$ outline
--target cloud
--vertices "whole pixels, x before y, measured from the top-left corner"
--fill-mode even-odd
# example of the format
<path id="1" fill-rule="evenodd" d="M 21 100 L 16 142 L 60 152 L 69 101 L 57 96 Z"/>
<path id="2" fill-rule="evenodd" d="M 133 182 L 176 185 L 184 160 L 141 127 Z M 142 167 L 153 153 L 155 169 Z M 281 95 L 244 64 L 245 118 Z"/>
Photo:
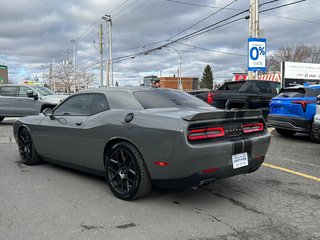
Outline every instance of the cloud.
<path id="1" fill-rule="evenodd" d="M 209 1 L 205 0 L 201 1 L 202 7 L 188 4 L 194 1 L 180 0 L 186 4 L 163 0 L 124 0 L 120 1 L 102 0 L 78 1 L 74 0 L 58 1 L 22 0 L 12 0 L 6 2 L 5 7 L 0 8 L 0 19 L 1 23 L 0 34 L 0 62 L 9 66 L 9 78 L 14 81 L 21 81 L 25 76 L 42 75 L 43 70 L 48 71 L 48 66 L 52 61 L 61 62 L 67 58 L 67 48 L 70 60 L 73 60 L 73 43 L 69 40 L 76 39 L 77 69 L 94 72 L 99 83 L 99 36 L 101 23 L 104 35 L 103 39 L 104 63 L 109 55 L 108 42 L 108 25 L 100 18 L 106 14 L 111 14 L 113 22 L 112 33 L 114 59 L 134 55 L 162 45 L 220 21 L 249 7 L 249 1 L 236 1 L 227 8 L 214 14 L 218 9 L 213 7 L 222 7 L 234 1 Z M 178 50 L 182 55 L 181 60 L 183 76 L 201 77 L 204 68 L 207 64 L 211 65 L 215 78 L 223 80 L 231 77 L 233 72 L 240 72 L 246 70 L 247 61 L 246 57 L 248 32 L 248 20 L 242 19 L 236 22 L 189 39 L 171 46 Z M 267 51 L 271 52 L 286 44 L 304 43 L 310 45 L 316 45 L 320 36 L 318 16 L 320 3 L 315 0 L 308 1 L 263 13 L 260 17 L 261 34 L 267 38 Z M 118 81 L 120 85 L 129 83 L 135 85 L 139 84 L 144 75 L 154 74 L 171 76 L 176 73 L 179 66 L 179 56 L 175 50 L 168 48 L 163 48 L 130 58 L 124 61 L 114 61 L 114 82 Z M 277 2 L 264 5 L 261 10 L 292 2 L 287 0 L 280 0 Z M 200 21 L 210 15 L 212 16 L 202 22 Z M 246 13 L 238 16 L 243 18 Z"/>

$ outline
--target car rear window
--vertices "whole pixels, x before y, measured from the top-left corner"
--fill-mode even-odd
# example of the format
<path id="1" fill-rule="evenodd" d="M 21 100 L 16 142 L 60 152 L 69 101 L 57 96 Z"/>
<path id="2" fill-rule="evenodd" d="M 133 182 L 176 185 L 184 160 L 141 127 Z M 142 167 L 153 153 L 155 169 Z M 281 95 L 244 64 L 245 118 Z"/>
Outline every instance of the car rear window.
<path id="1" fill-rule="evenodd" d="M 203 101 L 187 93 L 176 91 L 164 90 L 160 90 L 146 91 L 140 91 L 134 92 L 134 95 L 144 109 L 159 108 L 190 108 L 207 107 L 208 105 Z"/>
<path id="2" fill-rule="evenodd" d="M 243 85 L 246 82 L 233 82 L 231 83 L 226 83 L 219 88 L 218 90 L 232 90 L 236 91 L 240 89 Z"/>
<path id="3" fill-rule="evenodd" d="M 288 88 L 286 89 L 282 89 L 278 97 L 317 97 L 320 93 L 320 87 L 319 89 L 309 88 Z"/>
<path id="4" fill-rule="evenodd" d="M 305 97 L 317 97 L 320 93 L 320 88 L 315 89 L 313 88 L 308 88 L 310 89 L 306 89 L 306 92 Z"/>
<path id="5" fill-rule="evenodd" d="M 288 89 L 283 89 L 281 90 L 279 95 L 276 97 L 281 97 L 285 98 L 290 97 L 304 97 L 305 93 L 305 89 L 303 88 L 286 88 Z"/>

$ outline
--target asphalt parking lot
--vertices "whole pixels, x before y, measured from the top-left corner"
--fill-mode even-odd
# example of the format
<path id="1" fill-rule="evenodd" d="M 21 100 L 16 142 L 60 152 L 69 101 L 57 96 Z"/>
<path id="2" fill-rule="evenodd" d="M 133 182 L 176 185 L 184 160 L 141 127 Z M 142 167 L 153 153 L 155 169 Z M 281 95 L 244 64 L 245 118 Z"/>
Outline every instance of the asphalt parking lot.
<path id="1" fill-rule="evenodd" d="M 228 240 L 249 239 L 320 239 L 320 145 L 312 142 L 304 135 L 299 135 L 289 138 L 280 137 L 271 129 L 272 139 L 265 163 L 258 171 L 248 175 L 242 175 L 219 181 L 196 190 L 184 190 L 174 191 L 154 190 L 149 196 L 130 202 L 123 201 L 114 197 L 105 184 L 104 179 L 50 164 L 43 164 L 31 167 L 23 165 L 20 161 L 16 145 L 12 135 L 12 118 L 0 124 L 0 240 L 19 239 L 147 239 Z"/>

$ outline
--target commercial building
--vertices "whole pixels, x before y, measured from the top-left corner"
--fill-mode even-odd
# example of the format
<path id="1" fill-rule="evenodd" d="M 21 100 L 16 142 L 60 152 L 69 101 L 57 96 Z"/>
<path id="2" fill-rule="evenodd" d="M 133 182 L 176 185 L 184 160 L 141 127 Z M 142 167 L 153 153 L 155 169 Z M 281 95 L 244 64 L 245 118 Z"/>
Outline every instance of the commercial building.
<path id="1" fill-rule="evenodd" d="M 0 84 L 8 84 L 8 67 L 4 65 L 0 65 Z"/>
<path id="2" fill-rule="evenodd" d="M 182 86 L 182 90 L 187 91 L 198 89 L 199 83 L 199 79 L 197 78 L 187 77 L 183 77 L 181 78 Z M 175 76 L 173 77 L 160 77 L 160 81 L 161 87 L 165 88 L 178 89 L 179 89 L 179 77 L 175 77 Z"/>

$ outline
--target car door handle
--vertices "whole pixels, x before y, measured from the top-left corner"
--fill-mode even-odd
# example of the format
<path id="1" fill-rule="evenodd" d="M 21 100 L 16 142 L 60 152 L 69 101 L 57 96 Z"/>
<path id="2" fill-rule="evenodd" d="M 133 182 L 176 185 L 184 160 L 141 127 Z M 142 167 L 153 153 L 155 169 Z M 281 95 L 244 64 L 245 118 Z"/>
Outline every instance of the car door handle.
<path id="1" fill-rule="evenodd" d="M 76 124 L 76 126 L 81 126 L 82 124 L 82 122 L 78 122 L 74 124 Z"/>

